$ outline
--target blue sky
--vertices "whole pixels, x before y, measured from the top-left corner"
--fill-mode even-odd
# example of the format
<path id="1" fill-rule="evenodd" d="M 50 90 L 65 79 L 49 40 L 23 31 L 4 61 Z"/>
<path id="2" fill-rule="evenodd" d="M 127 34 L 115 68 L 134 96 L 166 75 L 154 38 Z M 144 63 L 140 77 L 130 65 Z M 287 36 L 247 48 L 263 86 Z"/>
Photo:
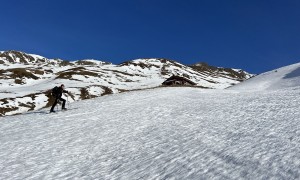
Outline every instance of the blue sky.
<path id="1" fill-rule="evenodd" d="M 117 64 L 127 60 L 155 57 L 173 59 L 185 64 L 192 64 L 198 62 L 206 62 L 211 65 L 225 67 L 240 68 L 253 73 L 260 73 L 294 63 L 300 62 L 300 1 L 294 0 L 80 0 L 28 0 L 24 1 L 18 0 L 0 0 L 1 4 L 0 50 L 18 50 L 41 55 L 50 58 L 58 58 L 72 60 L 90 58 L 109 61 Z"/>

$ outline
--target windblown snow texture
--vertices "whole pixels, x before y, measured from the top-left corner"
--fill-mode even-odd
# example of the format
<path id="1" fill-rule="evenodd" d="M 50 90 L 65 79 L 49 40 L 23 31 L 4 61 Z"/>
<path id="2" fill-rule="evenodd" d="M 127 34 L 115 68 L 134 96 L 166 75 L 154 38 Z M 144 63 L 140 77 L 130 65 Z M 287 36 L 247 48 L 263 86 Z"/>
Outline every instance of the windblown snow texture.
<path id="1" fill-rule="evenodd" d="M 0 179 L 147 179 L 296 179 L 300 179 L 300 132 L 299 89 L 285 89 L 274 91 L 247 92 L 232 90 L 204 90 L 196 88 L 158 88 L 160 89 L 131 92 L 107 96 L 89 100 L 73 103 L 70 111 L 53 114 L 44 114 L 46 110 L 34 112 L 23 115 L 4 117 L 0 120 Z"/>
<path id="2" fill-rule="evenodd" d="M 48 114 L 49 109 L 44 109 L 21 115 L 0 117 L 0 179 L 300 179 L 300 113 L 299 109 L 300 95 L 300 76 L 299 71 L 300 63 L 261 74 L 229 89 L 220 90 L 193 88 L 158 88 L 150 90 L 128 92 L 72 103 L 69 111 Z"/>

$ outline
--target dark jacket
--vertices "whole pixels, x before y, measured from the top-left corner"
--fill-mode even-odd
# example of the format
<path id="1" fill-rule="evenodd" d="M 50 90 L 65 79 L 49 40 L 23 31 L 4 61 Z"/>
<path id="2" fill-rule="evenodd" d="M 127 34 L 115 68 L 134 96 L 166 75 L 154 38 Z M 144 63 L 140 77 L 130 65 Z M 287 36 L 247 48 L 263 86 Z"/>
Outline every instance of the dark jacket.
<path id="1" fill-rule="evenodd" d="M 56 98 L 61 98 L 62 94 L 63 93 L 67 93 L 69 92 L 65 90 L 64 91 L 62 87 L 58 87 L 57 93 L 55 95 Z"/>

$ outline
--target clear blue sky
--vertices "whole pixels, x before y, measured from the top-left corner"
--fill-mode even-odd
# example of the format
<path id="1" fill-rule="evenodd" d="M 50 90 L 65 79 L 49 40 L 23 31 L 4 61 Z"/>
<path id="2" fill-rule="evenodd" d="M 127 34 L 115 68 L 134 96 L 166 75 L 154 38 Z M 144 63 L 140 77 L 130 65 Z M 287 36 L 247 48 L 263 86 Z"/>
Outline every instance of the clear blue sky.
<path id="1" fill-rule="evenodd" d="M 206 62 L 211 65 L 217 66 L 239 68 L 246 70 L 252 73 L 260 73 L 293 63 L 300 62 L 300 0 L 294 0 L 80 0 L 1 0 L 0 17 L 1 21 L 0 32 L 0 50 L 18 50 L 41 55 L 50 58 L 59 58 L 70 60 L 89 58 L 104 60 L 117 63 L 138 58 L 158 57 L 173 59 L 185 64 L 192 64 L 198 62 Z"/>

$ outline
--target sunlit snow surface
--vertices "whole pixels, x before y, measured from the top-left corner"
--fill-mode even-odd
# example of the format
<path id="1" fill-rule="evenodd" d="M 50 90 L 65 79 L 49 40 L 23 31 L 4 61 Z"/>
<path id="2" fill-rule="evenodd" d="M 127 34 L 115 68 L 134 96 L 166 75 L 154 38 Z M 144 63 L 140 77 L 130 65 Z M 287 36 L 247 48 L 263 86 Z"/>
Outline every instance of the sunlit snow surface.
<path id="1" fill-rule="evenodd" d="M 69 111 L 52 114 L 47 114 L 48 109 L 21 115 L 0 118 L 0 179 L 149 179 L 295 179 L 300 179 L 300 113 L 299 109 L 300 95 L 300 88 L 289 88 L 273 91 L 246 92 L 234 90 L 206 90 L 195 88 L 159 88 L 157 89 L 131 92 L 100 97 L 95 99 L 72 103 Z"/>
<path id="2" fill-rule="evenodd" d="M 230 89 L 246 91 L 251 91 L 272 90 L 276 90 L 288 88 L 299 88 L 300 86 L 300 63 L 296 63 L 288 66 L 283 67 L 270 71 L 261 74 L 257 76 L 247 80 L 244 82 L 231 87 L 230 88 Z"/>

